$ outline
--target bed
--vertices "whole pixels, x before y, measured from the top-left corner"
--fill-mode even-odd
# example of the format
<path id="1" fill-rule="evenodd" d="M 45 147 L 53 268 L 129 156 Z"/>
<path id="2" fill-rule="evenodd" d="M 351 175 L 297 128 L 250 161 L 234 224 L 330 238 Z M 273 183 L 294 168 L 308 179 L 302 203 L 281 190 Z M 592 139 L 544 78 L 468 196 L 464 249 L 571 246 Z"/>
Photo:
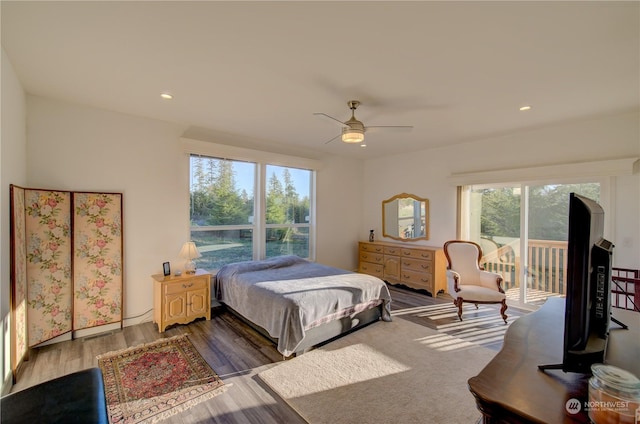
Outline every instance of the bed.
<path id="1" fill-rule="evenodd" d="M 218 300 L 234 313 L 242 318 L 263 334 L 276 343 L 278 351 L 286 357 L 302 353 L 314 346 L 378 320 L 391 321 L 390 308 L 391 297 L 385 282 L 376 277 L 343 270 L 309 261 L 295 256 L 279 256 L 265 260 L 239 262 L 223 266 L 216 274 L 216 292 Z"/>

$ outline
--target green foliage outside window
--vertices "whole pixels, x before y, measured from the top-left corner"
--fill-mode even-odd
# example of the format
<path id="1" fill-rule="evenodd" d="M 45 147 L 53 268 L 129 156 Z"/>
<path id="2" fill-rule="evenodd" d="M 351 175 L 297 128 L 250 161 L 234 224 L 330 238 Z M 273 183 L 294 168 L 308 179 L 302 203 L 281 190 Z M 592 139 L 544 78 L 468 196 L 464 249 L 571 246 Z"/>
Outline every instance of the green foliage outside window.
<path id="1" fill-rule="evenodd" d="M 254 232 L 261 223 L 259 217 L 254 217 L 254 182 L 258 164 L 205 157 L 191 156 L 190 208 L 191 236 L 203 256 L 196 261 L 199 267 L 210 269 L 218 268 L 226 263 L 253 259 Z M 267 227 L 261 229 L 265 243 L 263 251 L 266 257 L 288 254 L 293 254 L 303 257 L 309 257 L 310 198 L 308 194 L 310 189 L 311 171 L 276 166 L 266 165 L 265 207 L 264 216 Z"/>
<path id="2" fill-rule="evenodd" d="M 578 193 L 599 202 L 600 187 L 596 182 L 587 184 L 573 184 L 530 186 L 529 191 L 529 239 L 567 241 L 569 193 L 573 192 Z M 509 237 L 516 238 L 520 237 L 520 211 L 521 195 L 519 190 L 515 190 L 511 187 L 478 190 L 482 193 L 481 236 L 490 239 L 494 237 Z"/>

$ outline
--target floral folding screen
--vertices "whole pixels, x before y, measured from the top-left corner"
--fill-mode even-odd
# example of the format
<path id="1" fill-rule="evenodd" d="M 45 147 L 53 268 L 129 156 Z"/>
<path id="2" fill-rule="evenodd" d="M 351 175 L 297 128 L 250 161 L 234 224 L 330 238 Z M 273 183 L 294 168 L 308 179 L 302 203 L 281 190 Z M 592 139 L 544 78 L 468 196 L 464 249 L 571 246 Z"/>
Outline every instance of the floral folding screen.
<path id="1" fill-rule="evenodd" d="M 14 374 L 30 348 L 68 332 L 122 322 L 123 262 L 122 193 L 71 192 L 23 188 L 11 185 L 11 255 L 12 259 L 11 280 L 11 297 L 14 329 L 13 333 L 12 364 Z"/>

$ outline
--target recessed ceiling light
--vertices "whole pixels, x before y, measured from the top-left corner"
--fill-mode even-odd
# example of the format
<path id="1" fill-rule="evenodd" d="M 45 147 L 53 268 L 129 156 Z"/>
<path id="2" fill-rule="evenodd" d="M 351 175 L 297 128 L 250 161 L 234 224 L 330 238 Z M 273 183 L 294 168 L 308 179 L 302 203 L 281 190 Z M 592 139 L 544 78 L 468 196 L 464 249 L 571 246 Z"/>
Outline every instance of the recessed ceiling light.
<path id="1" fill-rule="evenodd" d="M 161 98 L 168 100 L 169 100 L 173 99 L 173 95 L 165 92 L 160 94 Z"/>
<path id="2" fill-rule="evenodd" d="M 364 143 L 360 144 L 360 147 L 365 148 L 367 145 Z"/>
<path id="3" fill-rule="evenodd" d="M 518 109 L 521 111 L 526 111 L 531 110 L 532 107 L 530 105 L 526 105 L 521 107 Z"/>

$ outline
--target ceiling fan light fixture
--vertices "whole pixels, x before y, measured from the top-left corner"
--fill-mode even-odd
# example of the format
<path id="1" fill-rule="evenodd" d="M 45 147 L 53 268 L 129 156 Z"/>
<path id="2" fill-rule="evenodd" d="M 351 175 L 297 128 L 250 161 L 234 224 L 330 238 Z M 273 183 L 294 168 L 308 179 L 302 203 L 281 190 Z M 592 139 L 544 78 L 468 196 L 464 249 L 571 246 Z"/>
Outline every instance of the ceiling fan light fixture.
<path id="1" fill-rule="evenodd" d="M 342 137 L 342 141 L 346 143 L 351 143 L 355 144 L 364 141 L 364 131 L 359 129 L 349 128 L 343 128 Z"/>

